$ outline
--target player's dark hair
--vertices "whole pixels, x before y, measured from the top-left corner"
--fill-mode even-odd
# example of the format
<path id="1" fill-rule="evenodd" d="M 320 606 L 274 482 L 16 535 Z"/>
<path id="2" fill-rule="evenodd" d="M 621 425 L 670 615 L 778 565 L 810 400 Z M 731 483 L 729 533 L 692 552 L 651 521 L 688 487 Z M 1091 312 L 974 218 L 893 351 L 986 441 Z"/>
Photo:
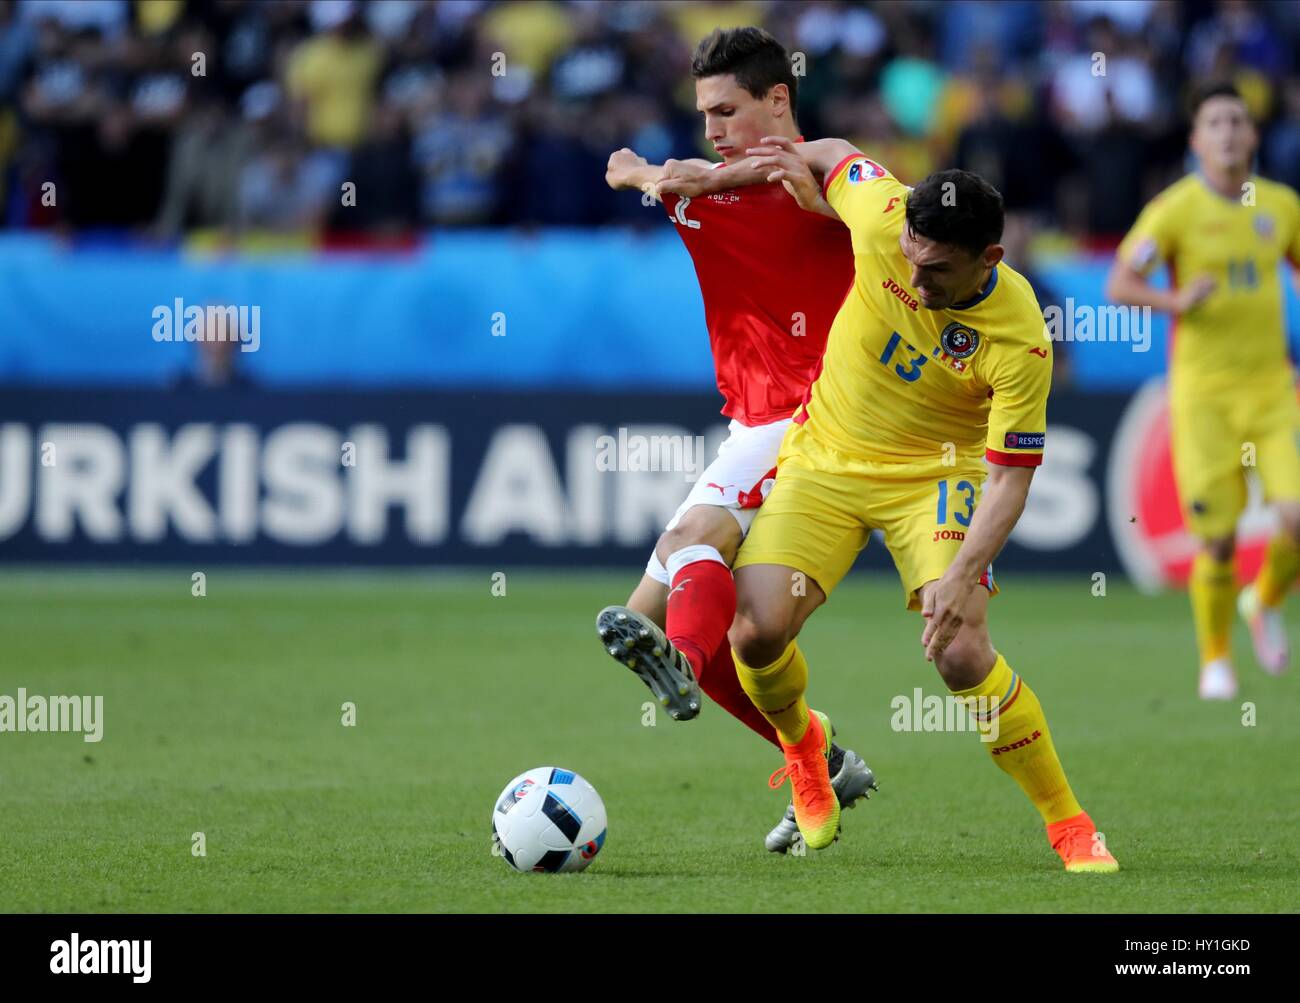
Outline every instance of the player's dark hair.
<path id="1" fill-rule="evenodd" d="M 914 234 L 939 243 L 961 248 L 973 255 L 980 255 L 987 247 L 1000 242 L 1004 223 L 1004 205 L 1002 196 L 994 187 L 978 175 L 964 170 L 949 169 L 932 173 L 913 189 L 907 198 L 906 223 Z"/>
<path id="2" fill-rule="evenodd" d="M 1216 97 L 1228 97 L 1244 103 L 1244 99 L 1235 85 L 1229 81 L 1218 80 L 1204 83 L 1196 87 L 1192 92 L 1188 101 L 1188 114 L 1190 120 L 1195 121 L 1196 117 L 1204 103 Z"/>
<path id="3" fill-rule="evenodd" d="M 738 85 L 756 98 L 764 98 L 775 84 L 786 84 L 793 114 L 796 103 L 798 86 L 787 51 L 771 34 L 762 28 L 750 26 L 716 30 L 699 42 L 693 57 L 691 71 L 694 79 L 730 74 L 734 76 Z"/>

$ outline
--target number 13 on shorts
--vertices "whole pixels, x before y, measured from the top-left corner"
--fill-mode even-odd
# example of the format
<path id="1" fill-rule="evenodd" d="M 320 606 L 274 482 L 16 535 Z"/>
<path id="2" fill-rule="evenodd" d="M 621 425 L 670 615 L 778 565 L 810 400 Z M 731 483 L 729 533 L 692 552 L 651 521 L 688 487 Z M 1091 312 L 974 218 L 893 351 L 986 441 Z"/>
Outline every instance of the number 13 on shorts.
<path id="1" fill-rule="evenodd" d="M 939 481 L 936 514 L 936 524 L 941 526 L 946 525 L 950 516 L 955 523 L 964 528 L 969 527 L 976 501 L 977 485 L 970 480 L 964 479 L 951 484 L 946 480 Z"/>

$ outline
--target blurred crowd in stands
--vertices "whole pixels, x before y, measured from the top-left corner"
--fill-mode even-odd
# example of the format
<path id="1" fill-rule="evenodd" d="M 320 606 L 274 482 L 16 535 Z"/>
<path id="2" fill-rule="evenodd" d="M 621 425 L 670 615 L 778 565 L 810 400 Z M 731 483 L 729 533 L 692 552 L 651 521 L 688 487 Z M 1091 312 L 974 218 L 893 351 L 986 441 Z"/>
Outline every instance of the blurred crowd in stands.
<path id="1" fill-rule="evenodd" d="M 382 234 L 431 227 L 502 225 L 586 225 L 648 220 L 636 193 L 610 193 L 602 182 L 609 152 L 626 144 L 650 159 L 712 155 L 703 142 L 688 68 L 695 42 L 715 27 L 761 23 L 803 60 L 798 109 L 803 134 L 849 138 L 909 183 L 941 165 L 971 168 L 994 180 L 1013 210 L 1078 239 L 1105 242 L 1120 236 L 1152 193 L 1186 170 L 1184 100 L 1191 85 L 1208 78 L 1235 80 L 1261 126 L 1260 172 L 1300 189 L 1300 1 L 1058 0 L 878 0 L 741 0 L 727 3 L 619 0 L 0 0 L 0 207 L 5 228 L 112 228 L 163 241 L 196 230 L 293 234 L 327 229 Z"/>

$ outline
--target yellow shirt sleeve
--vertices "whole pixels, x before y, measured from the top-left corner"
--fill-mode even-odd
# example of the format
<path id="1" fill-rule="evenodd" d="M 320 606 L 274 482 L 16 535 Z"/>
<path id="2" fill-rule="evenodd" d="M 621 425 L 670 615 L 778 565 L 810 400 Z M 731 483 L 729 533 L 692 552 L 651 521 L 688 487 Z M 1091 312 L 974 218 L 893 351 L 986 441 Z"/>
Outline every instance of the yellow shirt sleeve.
<path id="1" fill-rule="evenodd" d="M 1168 198 L 1158 196 L 1145 207 L 1118 249 L 1118 258 L 1139 273 L 1145 275 L 1155 266 L 1170 259 L 1174 253 L 1176 227 L 1172 226 L 1173 216 Z"/>
<path id="2" fill-rule="evenodd" d="M 1052 373 L 1052 342 L 1041 336 L 1041 322 L 1036 337 L 1016 338 L 991 346 L 993 350 L 986 361 L 992 394 L 986 443 L 986 459 L 992 463 L 1015 466 L 1036 466 L 1041 464 L 1045 442 L 1046 408 Z"/>
<path id="3" fill-rule="evenodd" d="M 886 213 L 895 212 L 902 214 L 905 210 L 905 199 L 909 189 L 889 173 L 883 166 L 861 154 L 855 154 L 843 159 L 827 176 L 824 182 L 824 194 L 827 201 L 850 230 L 856 233 L 865 227 L 876 228 Z"/>

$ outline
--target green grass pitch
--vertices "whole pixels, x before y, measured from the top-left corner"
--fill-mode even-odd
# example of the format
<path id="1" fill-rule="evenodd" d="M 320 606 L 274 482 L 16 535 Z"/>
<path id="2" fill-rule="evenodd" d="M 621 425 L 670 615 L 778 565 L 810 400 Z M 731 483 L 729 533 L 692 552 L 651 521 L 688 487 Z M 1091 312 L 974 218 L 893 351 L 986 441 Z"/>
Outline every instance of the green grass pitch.
<path id="1" fill-rule="evenodd" d="M 1014 911 L 1296 911 L 1300 902 L 1300 673 L 1273 680 L 1255 668 L 1241 629 L 1235 642 L 1243 693 L 1227 705 L 1199 702 L 1186 596 L 1141 597 L 1113 578 L 1106 597 L 1093 597 L 1090 577 L 1041 579 L 1005 574 L 991 612 L 994 641 L 1040 695 L 1073 786 L 1125 869 L 1118 876 L 1066 875 L 1046 843 L 1037 815 L 971 734 L 893 732 L 889 726 L 894 695 L 944 692 L 919 650 L 920 617 L 905 613 L 893 578 L 851 578 L 806 628 L 812 699 L 875 769 L 883 789 L 847 815 L 840 843 L 802 858 L 768 855 L 761 840 L 787 802 L 764 783 L 780 759 L 711 703 L 695 722 L 643 724 L 646 690 L 602 653 L 591 628 L 598 607 L 623 600 L 636 574 L 507 572 L 505 596 L 493 596 L 491 572 L 333 573 L 240 572 L 208 569 L 206 597 L 192 597 L 189 571 L 9 571 L 0 576 L 0 619 L 6 644 L 0 694 L 103 694 L 105 726 L 98 745 L 73 734 L 0 734 L 0 911 Z M 589 870 L 576 876 L 518 875 L 490 852 L 489 817 L 495 795 L 514 774 L 541 764 L 574 768 L 595 784 L 609 808 L 609 841 Z M 341 725 L 346 701 L 356 704 L 356 726 Z M 207 856 L 192 855 L 192 834 L 202 832 Z M 1254 703 L 1255 724 L 1243 724 L 1244 702 Z"/>

